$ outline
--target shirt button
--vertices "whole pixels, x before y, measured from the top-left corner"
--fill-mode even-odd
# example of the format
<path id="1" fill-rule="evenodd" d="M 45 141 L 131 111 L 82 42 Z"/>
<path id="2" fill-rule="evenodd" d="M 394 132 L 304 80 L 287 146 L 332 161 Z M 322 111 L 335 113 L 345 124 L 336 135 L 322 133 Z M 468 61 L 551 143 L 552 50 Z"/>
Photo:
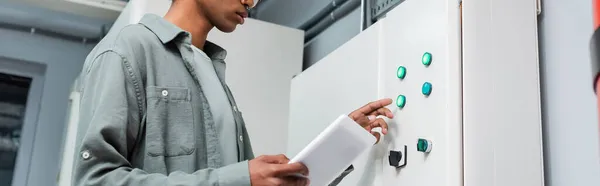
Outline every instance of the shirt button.
<path id="1" fill-rule="evenodd" d="M 241 135 L 239 136 L 240 142 L 243 142 L 243 136 Z"/>
<path id="2" fill-rule="evenodd" d="M 238 111 L 237 106 L 233 106 L 233 110 L 237 112 Z"/>
<path id="3" fill-rule="evenodd" d="M 87 151 L 83 151 L 81 155 L 84 160 L 86 160 L 90 158 L 90 154 L 89 151 L 85 150 Z"/>
<path id="4" fill-rule="evenodd" d="M 166 90 L 164 90 L 161 92 L 162 96 L 167 96 L 168 95 L 168 91 Z"/>

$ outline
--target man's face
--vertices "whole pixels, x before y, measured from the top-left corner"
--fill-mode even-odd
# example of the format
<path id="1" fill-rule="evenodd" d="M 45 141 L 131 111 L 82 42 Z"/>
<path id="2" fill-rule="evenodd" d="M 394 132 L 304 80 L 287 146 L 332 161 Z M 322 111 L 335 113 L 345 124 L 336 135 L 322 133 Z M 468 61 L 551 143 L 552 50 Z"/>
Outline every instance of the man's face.
<path id="1" fill-rule="evenodd" d="M 231 32 L 235 30 L 237 24 L 243 24 L 244 20 L 248 15 L 247 11 L 246 6 L 250 7 L 254 7 L 254 0 L 198 0 L 199 7 L 205 15 L 211 24 L 215 26 L 218 29 L 224 32 Z"/>

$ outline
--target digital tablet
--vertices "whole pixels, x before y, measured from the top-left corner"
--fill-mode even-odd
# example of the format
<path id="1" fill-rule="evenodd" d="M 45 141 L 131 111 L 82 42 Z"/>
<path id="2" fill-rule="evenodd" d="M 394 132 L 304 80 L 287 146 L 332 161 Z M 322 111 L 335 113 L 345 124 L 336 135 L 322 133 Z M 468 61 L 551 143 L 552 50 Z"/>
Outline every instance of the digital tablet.
<path id="1" fill-rule="evenodd" d="M 354 160 L 364 152 L 368 150 L 376 143 L 376 139 L 372 134 L 346 115 L 341 115 L 312 141 L 288 163 L 302 162 L 309 170 L 309 175 L 310 185 L 319 186 L 326 186 L 336 178 L 348 168 Z"/>

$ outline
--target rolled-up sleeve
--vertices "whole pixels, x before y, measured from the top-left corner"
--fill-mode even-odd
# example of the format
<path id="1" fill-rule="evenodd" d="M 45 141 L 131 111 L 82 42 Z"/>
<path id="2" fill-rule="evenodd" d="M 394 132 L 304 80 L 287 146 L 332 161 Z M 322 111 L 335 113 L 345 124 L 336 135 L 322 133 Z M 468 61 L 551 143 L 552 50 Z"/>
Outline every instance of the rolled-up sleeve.
<path id="1" fill-rule="evenodd" d="M 75 160 L 73 183 L 78 186 L 89 185 L 108 185 L 112 186 L 131 185 L 157 186 L 184 185 L 196 186 L 213 185 L 229 186 L 250 185 L 248 162 L 246 161 L 216 169 L 202 169 L 190 174 L 178 171 L 174 171 L 168 175 L 152 173 L 148 173 L 132 166 L 130 159 L 140 128 L 140 113 L 141 107 L 139 94 L 141 94 L 139 78 L 136 78 L 137 71 L 133 68 L 127 59 L 115 51 L 107 51 L 100 54 L 88 64 L 82 73 L 81 79 L 82 83 L 79 124 L 89 126 L 78 150 L 79 154 Z"/>

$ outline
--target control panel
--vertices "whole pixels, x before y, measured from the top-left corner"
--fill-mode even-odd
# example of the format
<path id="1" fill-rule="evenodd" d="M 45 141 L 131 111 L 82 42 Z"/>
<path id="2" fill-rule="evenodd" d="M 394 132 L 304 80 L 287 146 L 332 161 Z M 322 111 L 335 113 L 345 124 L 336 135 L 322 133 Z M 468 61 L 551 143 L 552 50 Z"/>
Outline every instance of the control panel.
<path id="1" fill-rule="evenodd" d="M 490 6 L 491 0 L 470 1 L 464 6 L 458 1 L 436 0 L 406 0 L 388 12 L 384 17 L 292 80 L 292 92 L 288 155 L 292 156 L 303 147 L 340 113 L 347 113 L 371 101 L 382 98 L 392 98 L 395 102 L 388 107 L 394 114 L 394 118 L 386 120 L 389 126 L 388 133 L 367 153 L 357 158 L 353 163 L 356 170 L 341 182 L 339 186 L 400 186 L 407 185 L 430 186 L 477 186 L 486 185 L 543 186 L 539 93 L 539 80 L 537 64 L 535 21 L 526 15 L 536 16 L 534 4 L 519 0 L 494 1 L 494 6 Z M 517 3 L 519 8 L 515 8 L 509 3 Z"/>
<path id="2" fill-rule="evenodd" d="M 451 55 L 453 49 L 460 48 L 459 35 L 451 35 L 447 33 L 456 33 L 460 30 L 458 17 L 448 18 L 448 12 L 453 2 L 433 0 L 424 0 L 414 1 L 408 0 L 390 11 L 382 21 L 380 46 L 382 46 L 379 77 L 381 97 L 395 98 L 395 118 L 388 121 L 389 127 L 388 134 L 384 138 L 384 143 L 387 147 L 387 158 L 383 160 L 382 185 L 409 185 L 430 186 L 458 186 L 463 185 L 453 177 L 462 177 L 461 150 L 461 131 L 456 129 L 460 129 L 461 125 L 460 120 L 454 120 L 450 118 L 460 118 L 460 87 L 451 85 L 458 85 L 461 80 L 459 71 L 449 70 L 460 67 L 460 58 Z"/>

